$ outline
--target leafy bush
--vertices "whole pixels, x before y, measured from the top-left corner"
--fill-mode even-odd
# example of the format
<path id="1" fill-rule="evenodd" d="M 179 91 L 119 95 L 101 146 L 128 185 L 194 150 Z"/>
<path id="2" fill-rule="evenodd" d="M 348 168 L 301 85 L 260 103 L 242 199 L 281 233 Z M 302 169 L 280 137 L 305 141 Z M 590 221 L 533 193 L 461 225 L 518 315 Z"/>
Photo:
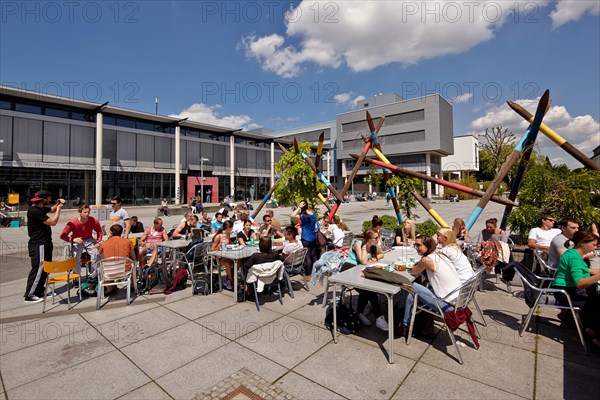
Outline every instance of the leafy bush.
<path id="1" fill-rule="evenodd" d="M 474 199 L 478 197 L 476 197 L 460 191 L 453 189 L 445 188 L 445 194 L 450 196 L 454 196 L 458 195 L 460 200 Z M 465 177 L 461 180 L 456 183 L 469 187 L 473 189 L 479 189 L 479 186 L 474 176 L 469 175 Z"/>
<path id="2" fill-rule="evenodd" d="M 416 233 L 422 235 L 432 236 L 436 233 L 439 228 L 439 225 L 434 222 L 433 220 L 429 219 L 422 223 L 419 223 L 415 225 Z"/>
<path id="3" fill-rule="evenodd" d="M 495 194 L 499 196 L 502 196 L 503 193 L 509 190 L 508 188 L 508 184 L 504 182 L 501 182 Z M 483 182 L 483 191 L 487 191 L 492 182 L 493 181 L 487 181 Z"/>

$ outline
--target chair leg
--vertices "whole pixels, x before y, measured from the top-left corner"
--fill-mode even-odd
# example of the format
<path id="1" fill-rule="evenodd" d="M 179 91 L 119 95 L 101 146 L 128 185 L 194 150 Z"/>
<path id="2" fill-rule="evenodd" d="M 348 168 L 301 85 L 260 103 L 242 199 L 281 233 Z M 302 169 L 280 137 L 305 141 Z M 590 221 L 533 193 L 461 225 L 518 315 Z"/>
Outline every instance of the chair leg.
<path id="1" fill-rule="evenodd" d="M 258 299 L 257 284 L 255 281 L 253 284 L 253 286 L 255 297 L 255 303 L 258 311 L 260 311 L 259 303 Z"/>
<path id="2" fill-rule="evenodd" d="M 329 280 L 328 282 L 329 275 L 327 272 L 325 275 L 325 286 L 323 294 L 322 306 L 323 308 L 327 306 L 328 300 L 327 302 L 329 291 Z M 334 295 L 335 297 L 335 292 Z"/>
<path id="3" fill-rule="evenodd" d="M 79 295 L 79 299 L 80 303 L 82 301 L 81 286 L 81 277 L 78 277 L 79 289 L 78 291 Z"/>
<path id="4" fill-rule="evenodd" d="M 68 295 L 67 299 L 68 305 L 68 309 L 70 309 L 70 295 L 71 285 L 71 281 L 69 280 L 67 281 Z"/>
<path id="5" fill-rule="evenodd" d="M 452 331 L 448 326 L 449 325 L 445 324 L 446 329 L 456 350 L 457 356 L 460 364 L 463 364 L 463 362 L 458 345 L 455 337 Z"/>
<path id="6" fill-rule="evenodd" d="M 579 337 L 584 348 L 585 353 L 589 355 L 589 351 L 587 345 L 587 344 L 583 335 L 582 328 L 582 324 L 579 313 L 572 308 L 571 309 L 575 322 L 578 331 Z"/>
<path id="7" fill-rule="evenodd" d="M 539 295 L 534 304 L 530 309 L 522 326 L 519 332 L 519 335 L 522 336 L 524 331 L 526 330 L 528 326 L 532 316 L 537 307 L 539 299 Z"/>
<path id="8" fill-rule="evenodd" d="M 43 311 L 41 312 L 45 313 L 46 300 L 48 289 L 48 281 L 46 281 L 46 283 L 44 291 L 43 306 Z"/>
<path id="9" fill-rule="evenodd" d="M 408 335 L 406 338 L 406 344 L 409 345 L 412 337 L 412 335 L 414 324 L 415 317 L 417 312 L 418 302 L 418 294 L 415 294 L 414 297 L 410 323 L 409 328 Z"/>
<path id="10" fill-rule="evenodd" d="M 96 309 L 98 310 L 100 307 L 102 299 L 103 293 L 103 287 L 100 281 L 97 285 L 97 300 Z"/>
<path id="11" fill-rule="evenodd" d="M 303 286 L 305 287 L 308 292 L 310 291 L 307 280 L 306 279 L 306 275 L 304 271 L 303 271 L 302 275 L 304 284 Z"/>
<path id="12" fill-rule="evenodd" d="M 287 283 L 288 291 L 292 299 L 294 298 L 294 295 L 293 288 L 289 274 L 286 272 L 284 272 L 285 278 Z"/>
<path id="13" fill-rule="evenodd" d="M 483 326 L 487 327 L 487 324 L 485 320 L 484 316 L 481 310 L 475 297 L 474 295 L 473 298 L 473 302 L 475 306 L 475 307 L 479 314 L 482 320 L 482 322 Z"/>
<path id="14" fill-rule="evenodd" d="M 131 302 L 130 294 L 131 290 L 131 274 L 127 280 L 127 304 L 128 306 Z"/>
<path id="15" fill-rule="evenodd" d="M 278 280 L 278 285 L 279 301 L 282 306 L 283 304 L 282 297 L 282 293 L 281 280 Z"/>

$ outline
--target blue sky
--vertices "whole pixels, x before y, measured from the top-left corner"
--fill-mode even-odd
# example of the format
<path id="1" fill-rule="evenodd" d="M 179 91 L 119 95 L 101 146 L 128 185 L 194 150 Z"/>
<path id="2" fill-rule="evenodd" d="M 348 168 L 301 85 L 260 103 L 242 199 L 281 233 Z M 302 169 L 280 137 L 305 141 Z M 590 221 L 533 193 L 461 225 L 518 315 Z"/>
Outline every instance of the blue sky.
<path id="1" fill-rule="evenodd" d="M 159 96 L 159 114 L 186 116 L 204 122 L 239 128 L 267 127 L 282 130 L 334 119 L 336 114 L 353 110 L 356 99 L 393 91 L 408 99 L 439 92 L 454 105 L 454 135 L 482 132 L 486 127 L 503 125 L 520 137 L 527 125 L 504 104 L 506 100 L 518 101 L 532 112 L 543 91 L 550 88 L 553 105 L 544 122 L 588 155 L 600 142 L 600 1 L 561 1 L 462 1 L 430 2 L 414 1 L 346 2 L 208 1 L 39 2 L 3 1 L 0 5 L 0 80 L 2 84 L 119 106 L 154 113 L 154 98 Z M 579 164 L 543 137 L 537 149 L 556 163 Z"/>

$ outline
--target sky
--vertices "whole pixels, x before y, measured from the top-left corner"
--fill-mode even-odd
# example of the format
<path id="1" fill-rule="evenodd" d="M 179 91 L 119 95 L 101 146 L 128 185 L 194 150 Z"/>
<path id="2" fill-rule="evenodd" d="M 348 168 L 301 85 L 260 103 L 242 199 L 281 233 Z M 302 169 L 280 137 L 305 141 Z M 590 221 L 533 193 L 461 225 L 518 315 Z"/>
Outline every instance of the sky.
<path id="1" fill-rule="evenodd" d="M 484 133 L 485 129 L 503 125 L 520 138 L 528 124 L 506 106 L 506 100 L 516 101 L 534 114 L 539 97 L 549 88 L 553 104 L 543 122 L 589 157 L 600 141 L 600 0 L 489 1 L 149 1 L 4 1 L 0 2 L 0 84 L 99 103 L 107 101 L 114 106 L 154 113 L 158 96 L 158 113 L 234 128 L 251 129 L 259 127 L 283 130 L 334 120 L 336 115 L 356 109 L 356 101 L 381 93 L 396 93 L 409 100 L 438 92 L 453 105 L 455 136 Z M 579 163 L 540 134 L 536 149 L 555 163 L 577 168 Z"/>

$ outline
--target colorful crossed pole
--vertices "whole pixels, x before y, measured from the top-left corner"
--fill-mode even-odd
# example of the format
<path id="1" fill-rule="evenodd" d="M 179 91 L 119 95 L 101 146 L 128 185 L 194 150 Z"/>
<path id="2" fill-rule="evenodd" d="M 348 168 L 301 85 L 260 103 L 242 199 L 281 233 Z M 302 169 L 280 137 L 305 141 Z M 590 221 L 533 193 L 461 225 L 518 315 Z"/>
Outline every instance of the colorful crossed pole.
<path id="1" fill-rule="evenodd" d="M 494 179 L 488 188 L 485 194 L 480 200 L 465 222 L 465 227 L 470 230 L 495 192 L 513 164 L 516 162 L 523 151 L 527 142 L 533 145 L 543 118 L 548 109 L 550 100 L 548 90 L 546 90 L 538 105 L 534 119 L 515 147 L 515 148 L 503 164 L 498 174 Z M 517 183 L 520 187 L 520 182 Z"/>

